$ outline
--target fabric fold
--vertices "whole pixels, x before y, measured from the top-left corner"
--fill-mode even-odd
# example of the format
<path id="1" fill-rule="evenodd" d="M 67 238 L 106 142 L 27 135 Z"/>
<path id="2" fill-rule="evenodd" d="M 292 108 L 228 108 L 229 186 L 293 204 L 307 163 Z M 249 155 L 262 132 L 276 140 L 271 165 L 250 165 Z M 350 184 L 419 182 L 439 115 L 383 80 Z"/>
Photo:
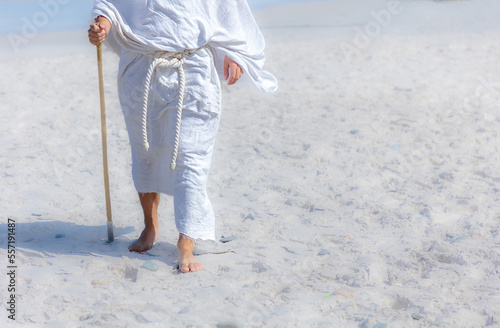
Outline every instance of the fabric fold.
<path id="1" fill-rule="evenodd" d="M 195 49 L 208 46 L 214 55 L 214 63 L 219 75 L 219 79 L 223 79 L 223 71 L 224 55 L 237 62 L 259 90 L 266 92 L 274 92 L 277 88 L 277 80 L 272 74 L 264 70 L 265 58 L 264 50 L 265 42 L 248 5 L 245 0 L 222 1 L 210 1 L 194 0 L 187 3 L 180 0 L 134 0 L 131 6 L 130 1 L 118 0 L 96 0 L 92 13 L 92 17 L 105 16 L 112 22 L 112 32 L 105 41 L 119 56 L 125 48 L 133 52 L 150 54 L 158 51 L 181 52 L 187 49 Z M 169 13 L 165 16 L 159 13 Z"/>

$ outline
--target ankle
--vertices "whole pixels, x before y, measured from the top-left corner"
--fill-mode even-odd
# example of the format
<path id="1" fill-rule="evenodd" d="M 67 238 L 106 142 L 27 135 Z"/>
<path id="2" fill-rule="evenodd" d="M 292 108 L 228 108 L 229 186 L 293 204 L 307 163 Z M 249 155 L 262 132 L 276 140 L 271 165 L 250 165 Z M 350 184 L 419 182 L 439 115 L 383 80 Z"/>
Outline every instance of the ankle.
<path id="1" fill-rule="evenodd" d="M 194 243 L 193 239 L 188 236 L 184 234 L 180 233 L 177 245 L 181 247 L 188 247 L 193 248 L 194 244 Z"/>
<path id="2" fill-rule="evenodd" d="M 144 230 L 147 230 L 156 231 L 154 232 L 158 231 L 158 225 L 156 224 L 150 223 L 146 223 L 145 226 Z"/>

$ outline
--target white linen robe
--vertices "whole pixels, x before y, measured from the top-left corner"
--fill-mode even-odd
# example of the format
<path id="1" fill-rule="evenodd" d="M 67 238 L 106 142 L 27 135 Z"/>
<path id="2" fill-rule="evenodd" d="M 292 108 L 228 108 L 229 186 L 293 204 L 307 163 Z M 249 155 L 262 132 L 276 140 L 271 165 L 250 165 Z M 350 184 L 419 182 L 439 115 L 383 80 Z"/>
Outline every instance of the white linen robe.
<path id="1" fill-rule="evenodd" d="M 194 239 L 215 239 L 215 219 L 213 209 L 206 192 L 206 187 L 213 149 L 220 118 L 220 77 L 223 71 L 224 55 L 239 63 L 245 74 L 261 90 L 272 93 L 277 87 L 276 78 L 262 69 L 265 61 L 264 40 L 245 0 L 96 0 L 92 13 L 93 18 L 102 15 L 110 20 L 112 29 L 105 42 L 120 55 L 118 79 L 118 92 L 131 144 L 133 164 L 132 169 L 135 187 L 140 193 L 155 192 L 173 195 L 176 226 L 179 232 Z M 172 153 L 177 102 L 179 95 L 177 68 L 157 68 L 154 72 L 149 93 L 148 118 L 149 151 L 144 149 L 141 136 L 142 102 L 147 71 L 154 59 L 150 56 L 158 51 L 181 52 L 185 49 L 200 49 L 187 57 L 184 65 L 186 88 L 182 115 L 179 151 L 176 168 L 172 173 L 169 167 Z"/>

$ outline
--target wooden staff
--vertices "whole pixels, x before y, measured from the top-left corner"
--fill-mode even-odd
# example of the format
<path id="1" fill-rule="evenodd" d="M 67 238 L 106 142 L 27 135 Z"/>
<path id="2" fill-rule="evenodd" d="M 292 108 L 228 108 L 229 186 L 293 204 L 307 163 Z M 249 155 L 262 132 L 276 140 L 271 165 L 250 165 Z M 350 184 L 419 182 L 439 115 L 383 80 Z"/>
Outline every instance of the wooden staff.
<path id="1" fill-rule="evenodd" d="M 101 118 L 101 128 L 102 142 L 103 162 L 104 178 L 105 192 L 106 203 L 107 217 L 107 224 L 108 242 L 112 242 L 114 238 L 110 195 L 109 176 L 108 169 L 107 146 L 106 116 L 105 111 L 105 99 L 104 80 L 103 67 L 102 48 L 102 44 L 97 44 L 97 61 L 98 65 L 99 87 L 100 100 Z M 99 26 L 99 22 L 95 25 Z"/>

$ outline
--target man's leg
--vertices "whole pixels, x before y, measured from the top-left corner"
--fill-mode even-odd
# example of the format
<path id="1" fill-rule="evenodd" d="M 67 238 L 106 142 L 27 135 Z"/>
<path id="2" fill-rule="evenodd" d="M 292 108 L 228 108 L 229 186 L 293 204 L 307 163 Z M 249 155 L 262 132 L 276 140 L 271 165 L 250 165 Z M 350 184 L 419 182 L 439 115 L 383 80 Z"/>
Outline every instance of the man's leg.
<path id="1" fill-rule="evenodd" d="M 194 248 L 193 239 L 206 240 L 215 240 L 215 215 L 206 190 L 214 143 L 218 125 L 218 116 L 214 115 L 184 111 L 182 125 L 178 160 L 174 180 L 174 209 L 176 226 L 179 232 L 179 237 L 177 245 L 179 270 L 184 273 L 202 270 L 205 266 L 196 260 L 192 253 Z"/>
<path id="2" fill-rule="evenodd" d="M 204 265 L 198 261 L 196 259 L 193 254 L 194 245 L 193 240 L 186 236 L 180 233 L 177 245 L 178 255 L 178 260 L 179 270 L 184 273 L 191 272 L 199 271 L 203 269 Z"/>
<path id="3" fill-rule="evenodd" d="M 176 182 L 174 196 L 174 207 L 176 226 L 179 232 L 179 237 L 177 245 L 179 270 L 184 273 L 199 271 L 203 269 L 204 265 L 197 260 L 193 254 L 194 244 L 192 239 L 211 240 L 215 240 L 215 218 L 212 206 L 206 192 L 206 186 L 208 175 L 209 159 L 205 159 L 206 163 L 205 169 L 199 169 L 205 165 L 201 163 L 195 166 L 192 162 L 203 162 L 197 161 L 183 153 L 183 163 L 179 163 L 177 167 Z"/>
<path id="4" fill-rule="evenodd" d="M 151 249 L 154 243 L 159 237 L 158 220 L 157 211 L 160 199 L 160 194 L 156 193 L 139 193 L 139 196 L 142 207 L 143 208 L 144 216 L 145 227 L 140 236 L 138 240 L 133 243 L 129 248 L 129 251 L 134 252 L 143 253 Z"/>

